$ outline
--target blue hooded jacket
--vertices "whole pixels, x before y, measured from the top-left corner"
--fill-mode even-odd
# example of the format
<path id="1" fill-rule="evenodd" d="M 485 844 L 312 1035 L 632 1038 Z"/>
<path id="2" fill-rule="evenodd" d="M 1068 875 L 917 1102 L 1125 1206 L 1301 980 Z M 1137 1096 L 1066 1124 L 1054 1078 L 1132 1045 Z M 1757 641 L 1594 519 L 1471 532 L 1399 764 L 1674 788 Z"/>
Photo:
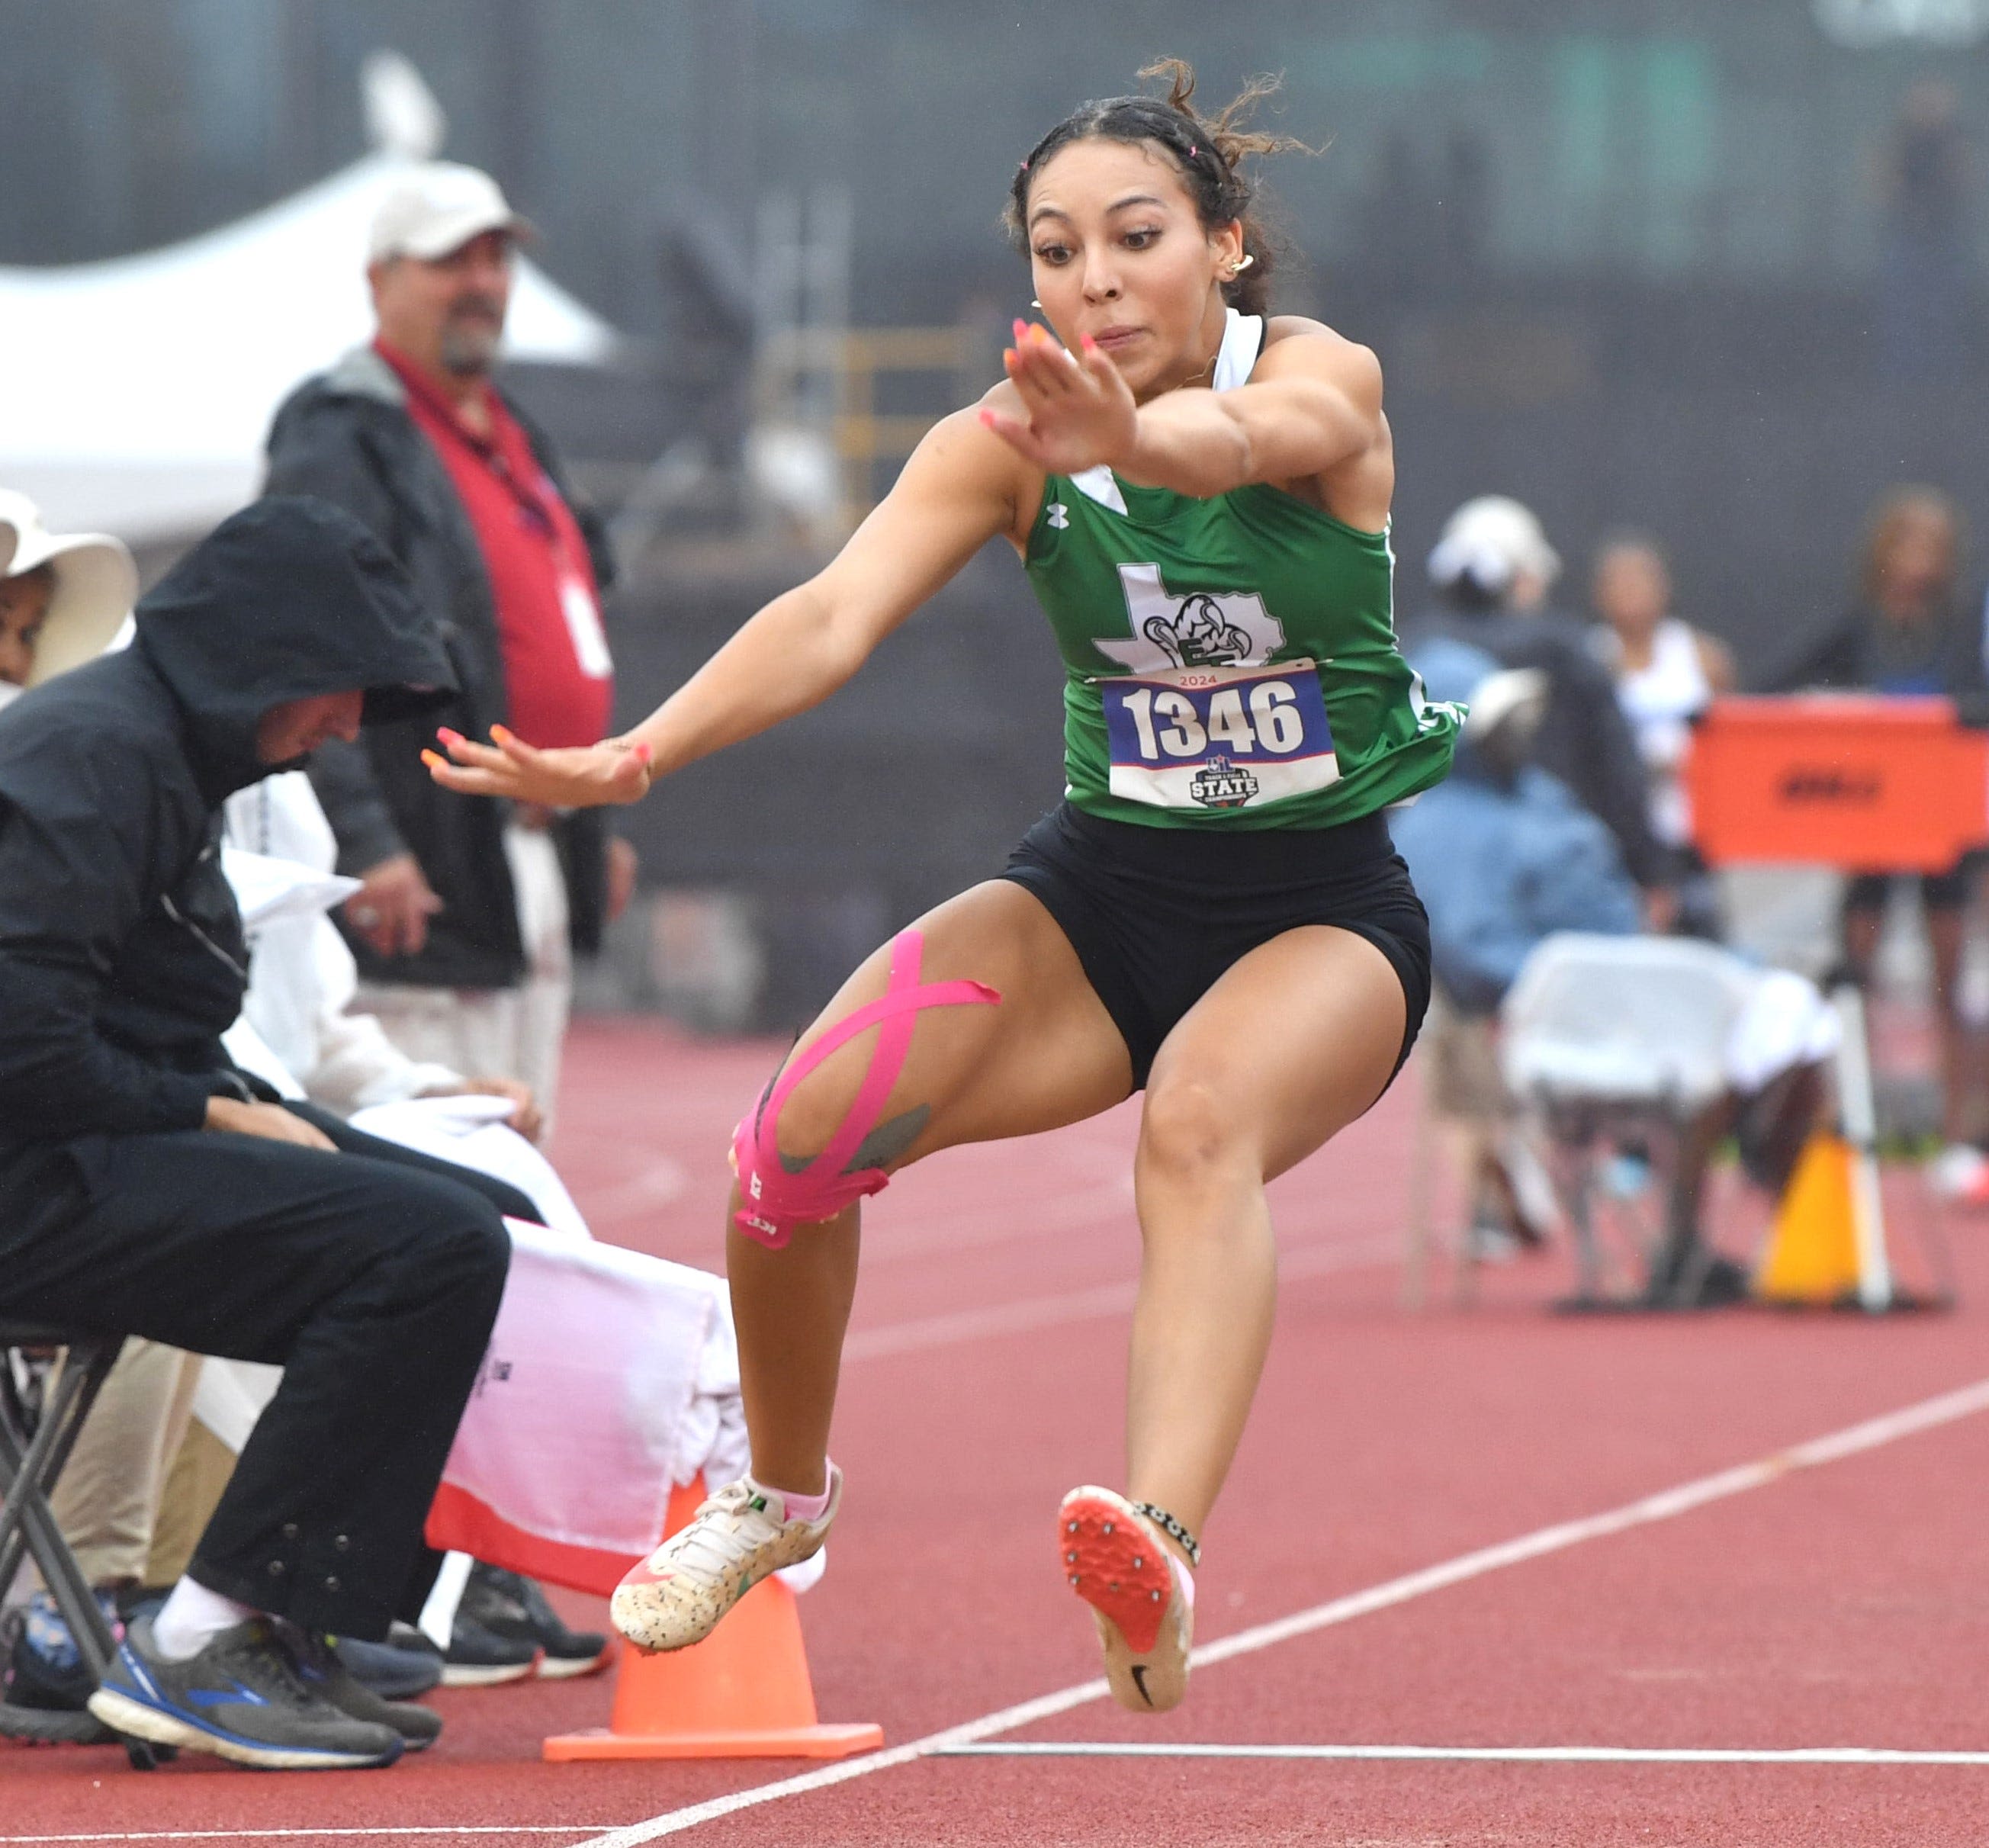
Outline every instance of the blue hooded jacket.
<path id="1" fill-rule="evenodd" d="M 1450 778 L 1390 818 L 1391 831 L 1430 916 L 1435 978 L 1449 1000 L 1467 1015 L 1493 1011 L 1533 948 L 1548 934 L 1564 930 L 1631 935 L 1642 927 L 1638 898 L 1610 831 L 1549 773 L 1529 765 L 1508 782 L 1494 775 L 1477 754 L 1468 727 L 1459 740 Z M 1469 702 L 1472 691 L 1500 666 L 1489 655 L 1449 638 L 1435 638 L 1410 656 L 1432 698 Z"/>

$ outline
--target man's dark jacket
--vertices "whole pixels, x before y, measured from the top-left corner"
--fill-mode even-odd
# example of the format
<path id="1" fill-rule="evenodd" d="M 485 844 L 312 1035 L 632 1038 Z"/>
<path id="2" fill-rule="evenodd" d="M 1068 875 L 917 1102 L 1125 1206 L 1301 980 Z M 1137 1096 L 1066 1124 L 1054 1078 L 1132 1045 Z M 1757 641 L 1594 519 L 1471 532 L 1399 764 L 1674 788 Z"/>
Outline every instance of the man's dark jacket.
<path id="1" fill-rule="evenodd" d="M 340 872 L 357 877 L 387 858 L 410 851 L 446 908 L 432 920 L 422 953 L 385 959 L 349 929 L 347 935 L 367 979 L 448 988 L 507 988 L 521 981 L 526 966 L 511 875 L 502 843 L 509 805 L 451 792 L 434 783 L 419 760 L 439 722 L 479 740 L 510 717 L 493 593 L 475 532 L 442 459 L 411 417 L 402 379 L 373 348 L 360 348 L 293 392 L 277 412 L 268 441 L 268 492 L 319 495 L 347 509 L 374 533 L 405 568 L 454 666 L 458 697 L 435 720 L 368 726 L 359 745 L 331 744 L 314 755 L 311 778 L 338 840 Z M 605 907 L 606 829 L 601 812 L 590 809 L 561 819 L 554 830 L 566 873 L 574 946 L 585 953 L 598 948 Z M 540 461 L 581 524 L 601 589 L 609 587 L 613 568 L 598 522 L 571 495 L 547 438 L 507 398 Z"/>
<path id="2" fill-rule="evenodd" d="M 1506 669 L 1538 668 L 1547 676 L 1550 699 L 1533 747 L 1533 761 L 1560 779 L 1615 836 L 1627 871 L 1640 887 L 1668 886 L 1678 875 L 1672 856 L 1652 832 L 1648 819 L 1648 776 L 1608 670 L 1591 646 L 1589 630 L 1577 620 L 1550 610 L 1530 613 L 1492 610 L 1446 610 L 1416 629 L 1417 639 L 1441 632 L 1487 653 Z"/>
<path id="3" fill-rule="evenodd" d="M 224 523 L 138 604 L 134 644 L 31 690 L 0 714 L 0 1215 L 36 1209 L 55 1182 L 46 1163 L 66 1151 L 86 1171 L 93 1138 L 200 1128 L 211 1094 L 252 1095 L 220 1043 L 242 1005 L 248 958 L 239 915 L 217 856 L 219 810 L 227 795 L 283 768 L 258 761 L 256 729 L 266 710 L 290 699 L 365 688 L 368 715 L 388 721 L 434 709 L 453 686 L 450 668 L 398 565 L 351 517 L 322 501 L 262 500 Z"/>

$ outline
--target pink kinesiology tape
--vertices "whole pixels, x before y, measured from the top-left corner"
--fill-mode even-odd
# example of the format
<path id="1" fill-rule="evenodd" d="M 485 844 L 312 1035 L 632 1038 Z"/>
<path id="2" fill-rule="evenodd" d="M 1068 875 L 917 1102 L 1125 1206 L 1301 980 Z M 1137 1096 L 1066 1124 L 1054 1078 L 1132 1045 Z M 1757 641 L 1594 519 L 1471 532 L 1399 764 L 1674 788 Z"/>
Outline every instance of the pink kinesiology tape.
<path id="1" fill-rule="evenodd" d="M 744 1202 L 734 1219 L 743 1233 L 774 1249 L 785 1246 L 795 1225 L 829 1219 L 858 1200 L 882 1190 L 890 1178 L 881 1168 L 844 1171 L 877 1124 L 910 1049 L 916 1013 L 932 1007 L 996 1004 L 1001 995 L 988 985 L 967 979 L 920 984 L 923 933 L 910 927 L 893 938 L 886 992 L 839 1022 L 781 1070 L 735 1133 L 733 1157 Z M 775 1132 L 780 1110 L 795 1087 L 841 1047 L 873 1026 L 879 1029 L 869 1066 L 844 1120 L 820 1155 L 798 1174 L 789 1174 L 781 1163 Z"/>

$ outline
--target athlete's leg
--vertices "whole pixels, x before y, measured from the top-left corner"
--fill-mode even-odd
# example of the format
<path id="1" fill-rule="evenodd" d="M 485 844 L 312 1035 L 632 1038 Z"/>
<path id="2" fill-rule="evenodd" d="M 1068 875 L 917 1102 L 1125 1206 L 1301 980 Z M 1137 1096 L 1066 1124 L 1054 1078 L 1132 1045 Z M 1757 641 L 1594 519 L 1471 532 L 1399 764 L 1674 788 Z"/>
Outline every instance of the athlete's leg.
<path id="1" fill-rule="evenodd" d="M 1134 1176 L 1144 1256 L 1133 1324 L 1128 1398 L 1129 1493 L 1168 1511 L 1197 1533 L 1214 1503 L 1238 1442 L 1269 1342 L 1275 1300 L 1276 1253 L 1263 1185 L 1304 1158 L 1372 1104 L 1386 1085 L 1400 1053 L 1407 1009 L 1401 979 L 1381 951 L 1360 936 L 1330 927 L 1306 927 L 1281 934 L 1233 966 L 1176 1027 L 1161 1049 L 1147 1089 Z"/>
<path id="2" fill-rule="evenodd" d="M 991 881 L 972 889 L 922 918 L 923 982 L 975 979 L 1000 991 L 999 1005 L 934 1007 L 919 1013 L 909 1055 L 857 1165 L 893 1169 L 951 1144 L 1039 1132 L 1099 1113 L 1129 1094 L 1132 1073 L 1123 1041 L 1090 986 L 1066 936 L 1039 901 L 1013 882 Z M 842 1341 L 857 1277 L 859 1207 L 852 1205 L 832 1219 L 801 1226 L 783 1247 L 774 1250 L 742 1233 L 728 1215 L 728 1270 L 756 1482 L 805 1495 L 821 1494 Z M 868 1030 L 832 1054 L 796 1087 L 782 1107 L 774 1131 L 786 1166 L 819 1153 L 842 1123 L 867 1070 L 877 1033 Z M 888 948 L 863 964 L 796 1048 L 798 1056 L 855 1011 L 885 993 L 891 965 Z"/>

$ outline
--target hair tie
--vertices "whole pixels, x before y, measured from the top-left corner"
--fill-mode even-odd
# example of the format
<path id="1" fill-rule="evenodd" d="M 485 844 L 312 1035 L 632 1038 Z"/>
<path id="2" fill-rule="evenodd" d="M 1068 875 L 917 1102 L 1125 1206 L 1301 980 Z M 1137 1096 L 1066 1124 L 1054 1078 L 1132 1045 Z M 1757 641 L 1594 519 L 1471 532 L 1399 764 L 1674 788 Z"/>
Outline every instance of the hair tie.
<path id="1" fill-rule="evenodd" d="M 1188 154 L 1190 160 L 1196 158 L 1198 154 L 1198 144 L 1191 144 Z"/>

